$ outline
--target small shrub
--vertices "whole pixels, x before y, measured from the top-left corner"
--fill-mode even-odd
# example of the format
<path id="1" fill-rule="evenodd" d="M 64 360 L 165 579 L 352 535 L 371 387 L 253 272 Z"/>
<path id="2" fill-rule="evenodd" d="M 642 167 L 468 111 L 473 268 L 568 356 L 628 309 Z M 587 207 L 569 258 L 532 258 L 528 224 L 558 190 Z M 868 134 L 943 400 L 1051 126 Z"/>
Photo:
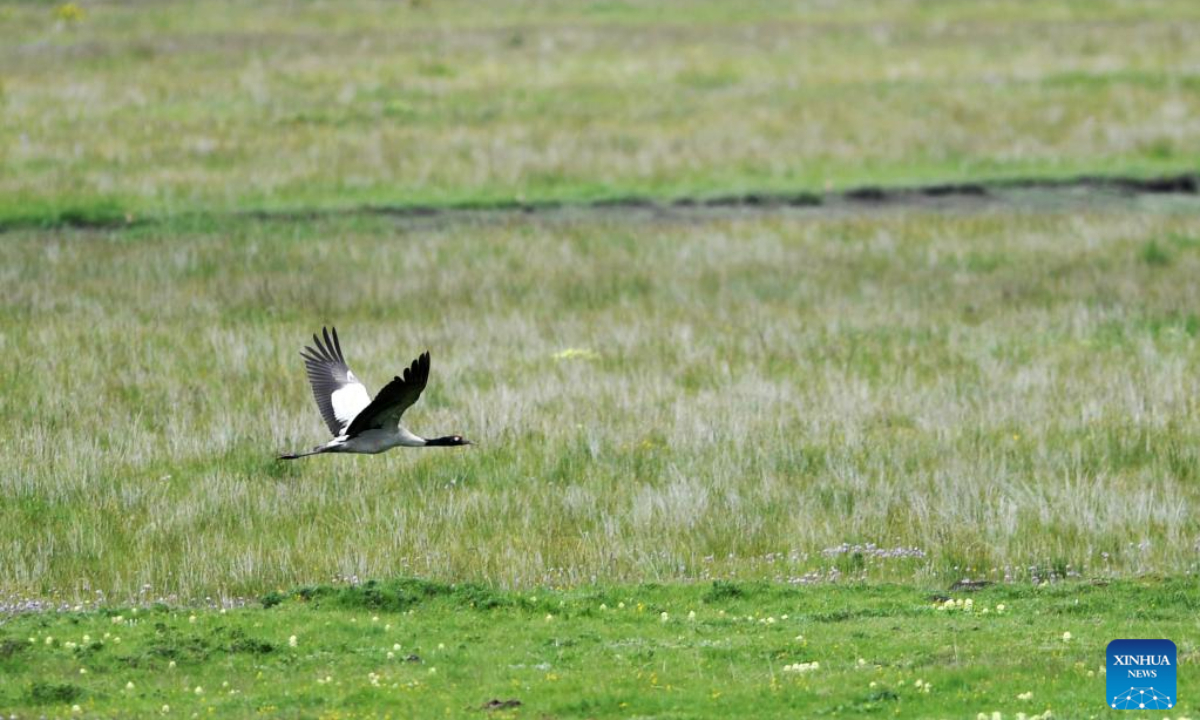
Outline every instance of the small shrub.
<path id="1" fill-rule="evenodd" d="M 511 601 L 506 597 L 484 586 L 471 583 L 455 586 L 454 595 L 461 605 L 483 610 L 488 610 L 511 605 Z"/>
<path id="2" fill-rule="evenodd" d="M 1156 240 L 1152 240 L 1143 247 L 1141 254 L 1141 260 L 1147 265 L 1154 267 L 1161 267 L 1169 265 L 1171 261 L 1171 256 Z"/>
<path id="3" fill-rule="evenodd" d="M 713 582 L 712 587 L 702 596 L 702 601 L 706 603 L 711 603 L 740 598 L 745 596 L 745 591 L 738 585 L 732 582 L 719 580 Z"/>
<path id="4" fill-rule="evenodd" d="M 231 639 L 229 646 L 229 652 L 234 654 L 243 653 L 260 655 L 267 654 L 274 652 L 275 648 L 270 642 L 247 636 L 244 632 L 239 629 L 234 629 L 228 634 Z"/>
<path id="5" fill-rule="evenodd" d="M 41 705 L 70 703 L 80 698 L 83 693 L 81 687 L 68 683 L 56 683 L 37 681 L 31 684 L 28 694 L 31 703 Z"/>

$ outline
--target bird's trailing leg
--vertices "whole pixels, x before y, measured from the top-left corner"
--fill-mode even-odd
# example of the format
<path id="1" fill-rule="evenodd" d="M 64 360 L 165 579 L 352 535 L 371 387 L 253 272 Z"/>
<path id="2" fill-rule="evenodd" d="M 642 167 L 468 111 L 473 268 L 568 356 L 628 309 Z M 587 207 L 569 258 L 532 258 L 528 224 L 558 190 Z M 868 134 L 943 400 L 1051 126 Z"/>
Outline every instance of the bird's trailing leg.
<path id="1" fill-rule="evenodd" d="M 319 454 L 330 452 L 336 452 L 339 445 L 336 440 L 328 444 L 317 446 L 308 452 L 280 454 L 277 459 L 282 460 L 292 460 Z"/>

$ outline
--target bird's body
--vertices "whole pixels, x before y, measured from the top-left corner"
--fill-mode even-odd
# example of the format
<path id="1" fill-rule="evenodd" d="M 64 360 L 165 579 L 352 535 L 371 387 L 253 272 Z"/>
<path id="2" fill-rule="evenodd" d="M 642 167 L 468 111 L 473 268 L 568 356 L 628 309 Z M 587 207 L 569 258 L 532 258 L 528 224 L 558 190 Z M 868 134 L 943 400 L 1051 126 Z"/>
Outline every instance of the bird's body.
<path id="1" fill-rule="evenodd" d="M 332 452 L 367 454 L 377 454 L 398 447 L 425 447 L 429 442 L 417 436 L 406 429 L 399 428 L 393 430 L 379 429 L 371 429 L 352 437 L 341 435 L 307 453 L 280 456 L 284 459 L 292 459 L 313 454 Z"/>
<path id="2" fill-rule="evenodd" d="M 315 347 L 306 347 L 302 353 L 315 400 L 326 424 L 334 436 L 332 440 L 308 452 L 281 455 L 279 459 L 291 459 L 325 453 L 346 453 L 377 454 L 399 446 L 408 447 L 453 446 L 471 444 L 458 435 L 430 439 L 422 438 L 401 425 L 399 421 L 404 412 L 416 402 L 427 384 L 430 364 L 428 351 L 419 356 L 401 376 L 397 376 L 372 399 L 364 386 L 345 363 L 336 331 L 323 330 L 324 344 L 318 336 L 313 336 Z"/>

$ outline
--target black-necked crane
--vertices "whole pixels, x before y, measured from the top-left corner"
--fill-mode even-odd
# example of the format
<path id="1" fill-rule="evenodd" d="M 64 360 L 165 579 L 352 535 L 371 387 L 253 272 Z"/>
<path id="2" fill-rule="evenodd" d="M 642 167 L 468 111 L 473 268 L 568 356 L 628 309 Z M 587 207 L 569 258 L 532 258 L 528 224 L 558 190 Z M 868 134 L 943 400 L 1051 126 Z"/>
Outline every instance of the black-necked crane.
<path id="1" fill-rule="evenodd" d="M 324 344 L 315 333 L 313 339 L 315 347 L 306 347 L 302 353 L 315 400 L 326 424 L 334 435 L 334 439 L 307 452 L 280 455 L 280 459 L 292 459 L 325 453 L 356 453 L 375 454 L 397 447 L 461 446 L 471 444 L 460 435 L 426 439 L 413 433 L 400 424 L 401 417 L 419 398 L 428 381 L 430 366 L 429 352 L 422 353 L 403 373 L 385 386 L 372 401 L 364 386 L 346 364 L 335 328 L 323 329 Z"/>

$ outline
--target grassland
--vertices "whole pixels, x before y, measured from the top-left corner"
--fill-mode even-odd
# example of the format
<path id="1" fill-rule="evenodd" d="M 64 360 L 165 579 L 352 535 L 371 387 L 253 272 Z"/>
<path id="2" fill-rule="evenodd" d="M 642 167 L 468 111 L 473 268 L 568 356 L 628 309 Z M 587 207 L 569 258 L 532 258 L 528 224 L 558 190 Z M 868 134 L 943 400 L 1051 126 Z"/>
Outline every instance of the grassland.
<path id="1" fill-rule="evenodd" d="M 1180 715 L 1195 712 L 1200 512 L 1200 202 L 1194 194 L 1148 196 L 1097 188 L 987 185 L 988 194 L 882 202 L 831 194 L 821 206 L 706 207 L 704 197 L 1017 178 L 1195 173 L 1200 152 L 1200 5 L 1185 0 L 1024 2 L 428 1 L 9 3 L 0 7 L 0 712 L 19 717 L 974 717 L 1102 714 L 1103 646 L 1114 637 L 1169 637 L 1180 645 Z M 279 463 L 274 455 L 325 439 L 297 353 L 312 332 L 335 323 L 352 366 L 373 391 L 426 348 L 433 353 L 433 382 L 406 420 L 422 434 L 464 433 L 475 446 Z M 963 577 L 989 581 L 969 609 L 933 607 Z"/>
<path id="2" fill-rule="evenodd" d="M 5 588 L 18 594 L 135 597 L 146 584 L 161 596 L 248 595 L 341 577 L 421 576 L 515 587 L 620 581 L 858 577 L 942 583 L 973 575 L 996 580 L 1196 572 L 1200 549 L 1198 506 L 1200 219 L 1187 200 L 1159 208 L 1113 197 L 1098 203 L 1026 210 L 724 213 L 569 212 L 533 218 L 517 213 L 436 222 L 361 215 L 301 221 L 211 220 L 116 230 L 11 232 L 0 247 L 4 404 L 0 429 L 0 540 Z M 275 452 L 314 445 L 326 435 L 308 393 L 298 350 L 315 329 L 336 322 L 353 367 L 374 389 L 426 347 L 433 350 L 434 380 L 409 421 L 419 433 L 460 432 L 478 443 L 465 451 L 426 451 L 277 463 Z M 842 544 L 917 549 L 900 557 L 832 550 Z"/>
<path id="3" fill-rule="evenodd" d="M 8 3 L 0 9 L 2 85 L 0 89 L 0 222 L 52 223 L 65 219 L 115 219 L 207 209 L 309 208 L 365 204 L 484 203 L 508 199 L 580 199 L 632 194 L 668 195 L 784 190 L 1015 176 L 1194 171 L 1200 151 L 1200 6 L 1189 0 L 1029 2 L 682 2 L 495 2 L 444 0 L 411 3 L 353 0 L 346 2 L 83 2 L 79 18 L 43 2 Z"/>
<path id="4" fill-rule="evenodd" d="M 1020 717 L 1091 718 L 1105 713 L 1104 646 L 1114 637 L 1174 637 L 1179 645 L 1179 706 L 1151 716 L 1185 717 L 1196 712 L 1196 614 L 1200 606 L 1192 581 L 1000 587 L 953 598 L 969 608 L 936 609 L 929 593 L 906 587 L 849 584 L 798 589 L 762 584 L 687 586 L 611 586 L 570 591 L 497 592 L 484 587 L 404 582 L 353 588 L 321 587 L 269 599 L 270 609 L 193 610 L 163 607 L 114 607 L 105 612 L 25 615 L 0 627 L 0 705 L 29 717 L 210 717 L 327 718 L 475 717 L 523 718 L 868 717 Z M 521 705 L 484 712 L 491 701 L 517 701 Z"/>

